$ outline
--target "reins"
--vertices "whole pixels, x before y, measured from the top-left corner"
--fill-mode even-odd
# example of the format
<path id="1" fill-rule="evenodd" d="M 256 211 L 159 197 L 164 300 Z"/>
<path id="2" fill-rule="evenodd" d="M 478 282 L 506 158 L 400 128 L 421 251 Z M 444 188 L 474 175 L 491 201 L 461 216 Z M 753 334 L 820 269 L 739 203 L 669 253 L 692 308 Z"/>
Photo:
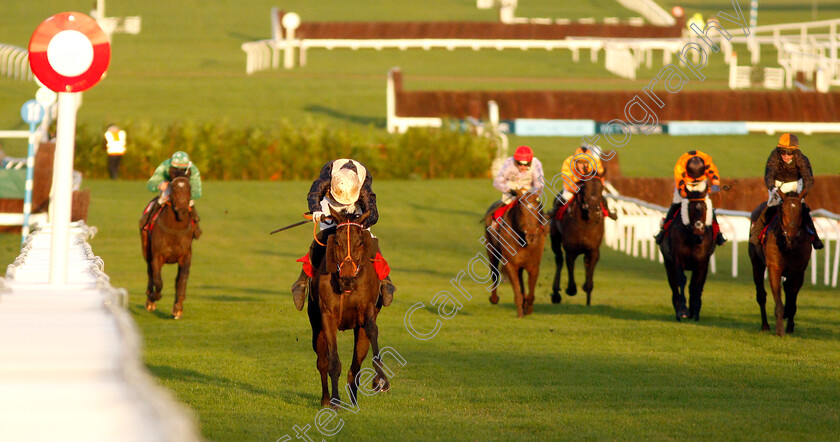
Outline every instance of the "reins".
<path id="1" fill-rule="evenodd" d="M 158 222 L 159 215 L 165 210 L 166 206 L 171 206 L 173 211 L 175 209 L 171 202 L 168 201 L 162 205 L 160 209 L 155 215 L 152 222 L 150 224 L 151 227 L 157 226 L 163 231 L 167 233 L 174 234 L 181 234 L 186 232 L 192 228 L 193 224 L 191 219 L 187 226 L 181 229 L 175 229 L 168 227 L 162 222 Z"/>

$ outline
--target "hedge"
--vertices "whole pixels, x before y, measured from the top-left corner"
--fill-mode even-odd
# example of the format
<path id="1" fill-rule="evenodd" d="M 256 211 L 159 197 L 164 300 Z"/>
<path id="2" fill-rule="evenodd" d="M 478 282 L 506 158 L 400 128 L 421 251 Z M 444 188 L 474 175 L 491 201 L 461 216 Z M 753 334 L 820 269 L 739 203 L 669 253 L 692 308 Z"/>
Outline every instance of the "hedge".
<path id="1" fill-rule="evenodd" d="M 402 134 L 389 134 L 373 127 L 364 128 L 334 127 L 323 122 L 308 121 L 300 126 L 282 119 L 275 127 L 234 127 L 226 121 L 211 123 L 175 122 L 167 127 L 159 127 L 146 122 L 128 122 L 120 124 L 127 133 L 128 149 L 122 160 L 120 176 L 126 179 L 147 179 L 159 163 L 178 150 L 186 151 L 205 179 L 222 180 L 312 180 L 327 161 L 339 158 L 353 158 L 363 163 L 376 178 L 414 178 L 479 177 L 488 176 L 494 150 L 489 139 L 450 129 L 414 128 Z M 75 153 L 75 168 L 88 178 L 108 178 L 107 157 L 104 144 L 105 128 L 81 126 L 77 129 Z"/>

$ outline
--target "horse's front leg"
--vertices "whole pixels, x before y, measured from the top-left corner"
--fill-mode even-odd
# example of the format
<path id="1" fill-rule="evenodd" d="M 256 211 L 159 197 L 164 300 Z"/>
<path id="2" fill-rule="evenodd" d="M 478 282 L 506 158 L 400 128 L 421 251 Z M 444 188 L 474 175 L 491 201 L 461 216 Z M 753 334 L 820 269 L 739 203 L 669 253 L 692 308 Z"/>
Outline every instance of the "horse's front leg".
<path id="1" fill-rule="evenodd" d="M 157 296 L 155 298 L 154 273 L 154 259 L 147 259 L 147 287 L 146 294 L 147 298 L 145 304 L 146 310 L 150 312 L 156 310 L 156 306 L 155 302 L 160 299 L 160 295 L 158 291 Z"/>
<path id="2" fill-rule="evenodd" d="M 554 222 L 552 222 L 551 233 L 550 238 L 552 251 L 554 252 L 555 268 L 555 272 L 552 287 L 552 303 L 556 304 L 561 303 L 560 286 L 564 255 L 563 256 L 562 237 L 560 233 L 555 231 Z"/>
<path id="3" fill-rule="evenodd" d="M 161 299 L 162 295 L 161 293 L 163 285 L 162 278 L 163 257 L 159 257 L 155 258 L 153 257 L 149 265 L 150 267 L 150 284 L 148 288 L 146 307 L 148 311 L 152 311 L 156 309 L 155 302 Z"/>
<path id="4" fill-rule="evenodd" d="M 179 259 L 178 266 L 178 270 L 175 282 L 176 288 L 176 297 L 172 312 L 174 319 L 180 319 L 183 314 L 183 305 L 186 295 L 187 282 L 189 275 L 191 263 L 191 253 L 187 253 Z"/>
<path id="5" fill-rule="evenodd" d="M 781 270 L 775 265 L 768 266 L 768 277 L 772 294 L 775 302 L 774 314 L 776 321 L 776 334 L 779 336 L 784 336 L 783 319 L 784 321 L 784 305 L 781 298 Z"/>
<path id="6" fill-rule="evenodd" d="M 490 236 L 486 234 L 486 243 L 485 247 L 488 248 L 488 259 L 490 264 L 490 268 L 492 276 L 492 280 L 498 282 L 501 278 L 499 268 L 500 260 L 494 252 L 498 250 L 494 246 Z M 497 290 L 498 283 L 494 283 L 492 287 L 489 301 L 493 304 L 497 304 L 499 301 Z"/>
<path id="7" fill-rule="evenodd" d="M 762 325 L 761 330 L 764 331 L 769 331 L 770 329 L 767 319 L 766 308 L 766 295 L 767 295 L 764 283 L 764 275 L 766 267 L 764 263 L 759 256 L 755 245 L 750 242 L 748 251 L 752 266 L 753 274 L 753 279 L 756 290 L 756 300 L 760 308 Z"/>
<path id="8" fill-rule="evenodd" d="M 528 276 L 528 294 L 525 298 L 525 314 L 533 314 L 533 306 L 535 298 L 535 289 L 538 278 L 539 272 L 539 264 L 532 266 L 527 270 Z"/>
<path id="9" fill-rule="evenodd" d="M 702 293 L 708 272 L 708 260 L 704 263 L 698 263 L 697 268 L 693 271 L 689 287 L 689 317 L 697 321 L 699 320 L 699 313 L 701 309 L 702 301 Z"/>
<path id="10" fill-rule="evenodd" d="M 330 400 L 327 380 L 329 365 L 329 350 L 320 315 L 315 316 L 310 311 L 310 320 L 312 328 L 312 341 L 313 349 L 317 355 L 316 366 L 320 376 L 322 390 L 321 407 L 330 407 Z"/>
<path id="11" fill-rule="evenodd" d="M 797 296 L 804 280 L 804 273 L 796 272 L 796 274 L 786 278 L 785 282 L 783 284 L 785 295 L 785 301 L 784 316 L 787 320 L 786 333 L 794 333 L 794 317 L 797 309 L 796 304 Z"/>
<path id="12" fill-rule="evenodd" d="M 524 317 L 523 300 L 524 297 L 521 288 L 521 281 L 519 277 L 519 268 L 509 261 L 505 266 L 504 269 L 513 289 L 514 295 L 514 302 L 517 308 L 517 313 L 520 318 Z"/>
<path id="13" fill-rule="evenodd" d="M 567 270 L 567 276 L 568 282 L 566 292 L 567 295 L 571 296 L 575 296 L 577 292 L 576 282 L 575 281 L 574 272 L 575 262 L 577 255 L 572 253 L 567 250 L 565 258 Z"/>
<path id="14" fill-rule="evenodd" d="M 364 328 L 357 326 L 354 330 L 354 344 L 353 359 L 347 377 L 347 382 L 350 387 L 351 399 L 353 405 L 356 405 L 358 386 L 356 379 L 361 367 L 362 363 L 366 357 L 370 346 L 370 342 Z"/>
<path id="15" fill-rule="evenodd" d="M 328 357 L 328 366 L 332 390 L 331 401 L 333 409 L 338 409 L 338 404 L 340 401 L 338 383 L 342 368 L 337 347 L 337 330 L 338 322 L 332 314 L 326 313 L 322 315 L 322 326 L 324 331 Z M 351 398 L 352 402 L 356 398 Z"/>
<path id="16" fill-rule="evenodd" d="M 374 369 L 377 373 L 372 382 L 372 389 L 375 391 L 388 391 L 390 388 L 390 383 L 382 369 L 380 364 L 376 363 L 379 357 L 379 352 L 380 348 L 378 342 L 378 327 L 376 323 L 376 314 L 372 306 L 369 306 L 368 312 L 366 314 L 366 319 L 364 329 L 366 335 L 369 340 L 374 353 Z"/>
<path id="17" fill-rule="evenodd" d="M 671 259 L 666 258 L 664 261 L 669 285 L 672 291 L 672 304 L 674 308 L 677 320 L 680 321 L 681 319 L 689 317 L 689 312 L 686 306 L 686 300 L 684 294 L 681 289 L 682 280 L 684 279 L 683 270 Z"/>
<path id="18" fill-rule="evenodd" d="M 591 294 L 594 288 L 594 271 L 600 256 L 600 252 L 598 248 L 595 248 L 585 254 L 584 259 L 586 270 L 586 279 L 583 288 L 587 295 L 586 305 L 589 306 L 591 301 Z"/>

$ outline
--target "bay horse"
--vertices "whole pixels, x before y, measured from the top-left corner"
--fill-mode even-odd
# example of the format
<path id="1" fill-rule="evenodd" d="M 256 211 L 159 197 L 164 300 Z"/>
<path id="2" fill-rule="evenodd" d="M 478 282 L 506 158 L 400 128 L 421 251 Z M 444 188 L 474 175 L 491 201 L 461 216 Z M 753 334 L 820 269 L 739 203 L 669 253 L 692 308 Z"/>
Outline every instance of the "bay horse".
<path id="1" fill-rule="evenodd" d="M 688 318 L 698 321 L 702 302 L 701 298 L 708 271 L 710 258 L 716 248 L 715 237 L 712 226 L 713 213 L 706 195 L 707 182 L 703 181 L 687 192 L 688 197 L 682 201 L 681 207 L 668 232 L 659 247 L 663 255 L 668 280 L 672 293 L 672 301 L 677 321 Z M 689 308 L 686 307 L 685 287 L 686 283 L 685 270 L 692 271 L 689 287 Z"/>
<path id="2" fill-rule="evenodd" d="M 544 224 L 548 222 L 543 215 L 539 198 L 540 192 L 536 189 L 522 189 L 518 190 L 514 206 L 500 218 L 498 231 L 491 227 L 484 230 L 493 281 L 499 281 L 499 265 L 502 264 L 504 271 L 512 285 L 517 314 L 521 318 L 533 312 L 534 295 L 545 241 L 546 230 Z M 493 304 L 498 304 L 497 286 L 494 286 L 489 300 Z M 524 272 L 528 272 L 528 290 L 526 296 L 524 280 Z"/>
<path id="3" fill-rule="evenodd" d="M 340 402 L 338 383 L 342 368 L 337 347 L 337 331 L 353 329 L 355 342 L 352 363 L 347 375 L 348 390 L 352 404 L 356 404 L 358 385 L 356 377 L 372 345 L 375 359 L 379 354 L 377 317 L 383 303 L 379 297 L 380 283 L 371 259 L 375 238 L 362 226 L 370 213 L 365 213 L 360 216 L 339 214 L 331 210 L 331 215 L 336 224 L 336 232 L 328 237 L 325 255 L 313 276 L 308 305 L 308 314 L 312 330 L 312 345 L 317 357 L 316 365 L 320 374 L 322 389 L 321 406 L 337 409 Z M 372 387 L 374 391 L 387 391 L 391 386 L 380 365 L 373 363 L 376 372 Z M 332 393 L 330 397 L 327 381 L 328 373 L 331 381 Z"/>
<path id="4" fill-rule="evenodd" d="M 156 302 L 161 299 L 162 282 L 161 271 L 164 264 L 179 264 L 176 280 L 176 297 L 172 312 L 174 319 L 180 319 L 183 314 L 183 306 L 190 269 L 192 252 L 191 248 L 195 226 L 190 217 L 191 186 L 187 177 L 177 177 L 169 184 L 170 194 L 168 200 L 153 217 L 149 224 L 151 231 L 145 234 L 141 225 L 141 242 L 144 260 L 147 264 L 148 283 L 146 293 L 146 311 L 156 311 Z"/>
<path id="5" fill-rule="evenodd" d="M 796 302 L 798 293 L 803 284 L 805 272 L 811 256 L 811 243 L 802 224 L 802 207 L 801 196 L 794 192 L 788 194 L 783 198 L 776 216 L 769 222 L 765 231 L 763 244 L 759 246 L 750 243 L 748 252 L 753 269 L 753 277 L 756 290 L 756 300 L 760 307 L 763 331 L 770 330 L 765 307 L 767 293 L 764 284 L 764 274 L 766 269 L 775 304 L 776 334 L 780 336 L 794 332 L 794 318 L 796 311 Z M 751 223 L 755 221 L 767 203 L 763 202 L 752 212 Z M 781 299 L 781 291 L 783 287 L 785 294 L 785 303 Z M 786 317 L 788 325 L 783 330 L 783 321 Z M 782 276 L 785 280 L 782 284 Z"/>
<path id="6" fill-rule="evenodd" d="M 603 184 L 601 180 L 597 178 L 579 184 L 580 188 L 576 196 L 566 204 L 571 204 L 559 220 L 556 215 L 561 208 L 558 199 L 552 212 L 550 229 L 551 247 L 554 252 L 556 269 L 552 289 L 552 303 L 561 303 L 560 288 L 560 282 L 565 250 L 565 262 L 568 274 L 568 281 L 566 292 L 568 296 L 576 296 L 577 290 L 574 275 L 575 260 L 580 254 L 584 255 L 584 262 L 586 269 L 586 277 L 583 289 L 587 294 L 586 305 L 591 305 L 591 293 L 594 287 L 593 278 L 595 268 L 600 256 L 599 248 L 604 235 L 604 217 L 601 204 L 602 200 Z"/>

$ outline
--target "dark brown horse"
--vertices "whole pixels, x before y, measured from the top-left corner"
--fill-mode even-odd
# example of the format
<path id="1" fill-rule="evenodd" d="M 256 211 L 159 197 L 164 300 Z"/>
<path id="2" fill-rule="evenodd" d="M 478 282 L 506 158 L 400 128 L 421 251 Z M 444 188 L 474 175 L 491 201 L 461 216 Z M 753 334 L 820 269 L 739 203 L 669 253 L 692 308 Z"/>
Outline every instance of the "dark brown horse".
<path id="1" fill-rule="evenodd" d="M 499 225 L 497 229 L 491 227 L 485 230 L 485 238 L 487 243 L 490 266 L 494 281 L 499 281 L 499 264 L 501 263 L 514 291 L 514 300 L 519 318 L 533 312 L 534 293 L 544 246 L 546 230 L 544 224 L 548 221 L 543 214 L 539 198 L 540 192 L 536 189 L 521 189 L 518 193 L 516 204 L 499 219 Z M 489 298 L 491 303 L 497 304 L 499 299 L 495 285 Z M 528 291 L 525 295 L 524 272 L 528 272 Z"/>
<path id="2" fill-rule="evenodd" d="M 660 246 L 663 256 L 669 284 L 672 291 L 672 302 L 678 321 L 687 318 L 698 320 L 702 302 L 701 297 L 708 271 L 710 258 L 716 248 L 715 237 L 712 228 L 712 215 L 709 211 L 705 195 L 705 187 L 701 191 L 689 192 L 687 200 L 682 202 L 682 206 Z M 685 270 L 693 271 L 689 287 L 689 308 L 686 307 L 685 287 L 686 283 Z M 683 222 L 685 217 L 689 223 Z"/>
<path id="3" fill-rule="evenodd" d="M 804 275 L 811 256 L 811 241 L 808 237 L 802 224 L 802 209 L 801 196 L 795 193 L 789 193 L 782 201 L 780 209 L 772 221 L 768 223 L 763 244 L 759 247 L 749 243 L 749 254 L 753 269 L 753 276 L 756 289 L 756 299 L 759 305 L 762 319 L 762 330 L 770 330 L 765 307 L 767 293 L 764 284 L 764 274 L 766 269 L 775 304 L 776 334 L 780 336 L 794 332 L 794 316 L 796 312 L 796 302 L 798 293 L 804 281 Z M 751 221 L 754 223 L 766 203 L 760 205 L 752 212 Z M 788 326 L 783 331 L 783 321 L 786 317 Z M 781 291 L 784 287 L 785 303 L 781 299 Z M 782 284 L 782 277 L 786 278 Z"/>
<path id="4" fill-rule="evenodd" d="M 151 232 L 145 235 L 141 225 L 141 239 L 143 256 L 147 264 L 148 279 L 146 309 L 153 312 L 156 308 L 155 303 L 161 298 L 162 282 L 161 271 L 164 264 L 178 264 L 178 271 L 176 279 L 176 298 L 172 312 L 175 319 L 180 319 L 183 314 L 183 303 L 186 296 L 186 289 L 191 263 L 191 248 L 195 226 L 190 217 L 190 201 L 191 189 L 188 178 L 181 177 L 173 179 L 169 185 L 170 193 L 169 198 L 150 223 Z"/>
<path id="5" fill-rule="evenodd" d="M 355 343 L 352 363 L 347 375 L 348 392 L 352 404 L 356 404 L 358 385 L 356 377 L 371 345 L 373 349 L 375 359 L 379 353 L 377 317 L 382 305 L 379 296 L 379 280 L 371 261 L 374 240 L 362 225 L 370 213 L 366 213 L 358 217 L 342 215 L 333 212 L 332 216 L 337 225 L 336 233 L 328 237 L 325 255 L 313 277 L 308 306 L 308 313 L 312 330 L 312 344 L 317 356 L 317 368 L 320 374 L 322 387 L 321 406 L 337 408 L 340 402 L 339 389 L 339 378 L 342 369 L 337 346 L 337 331 L 353 329 Z M 372 391 L 385 391 L 391 387 L 379 364 L 373 363 L 376 375 L 373 379 Z M 328 373 L 331 381 L 332 393 L 330 397 L 327 380 Z"/>
<path id="6" fill-rule="evenodd" d="M 572 204 L 563 215 L 562 219 L 558 220 L 556 214 L 560 208 L 558 199 L 552 214 L 550 234 L 552 250 L 554 251 L 556 267 L 554 281 L 552 287 L 552 303 L 561 303 L 561 297 L 559 291 L 565 249 L 565 262 L 568 274 L 568 284 L 565 293 L 570 296 L 576 295 L 577 291 L 574 275 L 575 260 L 580 254 L 584 255 L 584 261 L 586 269 L 586 278 L 583 288 L 587 296 L 586 305 L 590 305 L 591 299 L 591 293 L 594 287 L 593 278 L 595 267 L 599 259 L 600 253 L 599 249 L 604 233 L 604 218 L 601 205 L 603 188 L 601 180 L 596 178 L 580 184 L 579 191 L 572 201 L 566 204 Z"/>

